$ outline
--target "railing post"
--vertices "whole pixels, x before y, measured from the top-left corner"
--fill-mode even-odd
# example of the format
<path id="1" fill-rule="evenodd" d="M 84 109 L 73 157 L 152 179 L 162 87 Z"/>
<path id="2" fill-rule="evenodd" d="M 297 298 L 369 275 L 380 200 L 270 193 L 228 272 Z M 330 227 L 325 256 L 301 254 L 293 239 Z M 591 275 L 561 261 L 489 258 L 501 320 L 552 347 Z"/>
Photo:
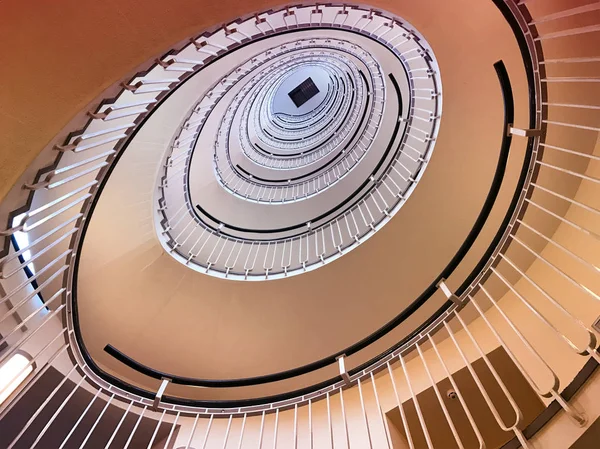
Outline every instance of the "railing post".
<path id="1" fill-rule="evenodd" d="M 157 392 L 153 401 L 152 410 L 157 411 L 158 409 L 159 404 L 166 389 L 171 379 L 165 378 L 163 378 L 160 386 Z"/>
<path id="2" fill-rule="evenodd" d="M 538 137 L 543 135 L 543 130 L 539 129 L 530 129 L 516 128 L 512 126 L 514 125 L 509 123 L 507 129 L 507 135 L 512 135 L 524 137 Z"/>
<path id="3" fill-rule="evenodd" d="M 345 365 L 345 355 L 342 355 L 337 358 L 340 376 L 341 376 L 343 380 L 346 385 L 350 385 L 350 378 Z"/>
<path id="4" fill-rule="evenodd" d="M 443 279 L 438 282 L 437 287 L 443 292 L 447 299 L 451 300 L 452 302 L 458 306 L 462 306 L 462 301 L 453 293 L 451 291 L 448 287 L 445 282 L 445 279 Z"/>

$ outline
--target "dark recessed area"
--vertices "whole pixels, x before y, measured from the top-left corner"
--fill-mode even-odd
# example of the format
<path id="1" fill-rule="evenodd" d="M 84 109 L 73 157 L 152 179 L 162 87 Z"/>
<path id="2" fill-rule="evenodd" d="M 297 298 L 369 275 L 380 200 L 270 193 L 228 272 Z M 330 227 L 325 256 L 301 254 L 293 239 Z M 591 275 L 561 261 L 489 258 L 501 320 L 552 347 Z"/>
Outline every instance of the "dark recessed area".
<path id="1" fill-rule="evenodd" d="M 301 106 L 317 94 L 319 90 L 310 77 L 309 77 L 291 91 L 288 94 L 296 106 L 297 107 Z"/>

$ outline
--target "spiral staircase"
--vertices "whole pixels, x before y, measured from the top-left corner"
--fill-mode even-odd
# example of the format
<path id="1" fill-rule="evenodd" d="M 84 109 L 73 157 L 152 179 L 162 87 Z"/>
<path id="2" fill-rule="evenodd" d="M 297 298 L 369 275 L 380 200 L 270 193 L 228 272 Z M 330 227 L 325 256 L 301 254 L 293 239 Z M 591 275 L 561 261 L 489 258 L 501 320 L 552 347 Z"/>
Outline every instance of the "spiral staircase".
<path id="1" fill-rule="evenodd" d="M 0 222 L 0 448 L 346 448 L 351 449 L 594 448 L 600 439 L 600 391 L 598 339 L 600 332 L 600 88 L 600 3 L 589 0 L 510 0 L 343 3 L 279 5 L 267 1 L 210 3 L 181 1 L 145 3 L 38 5 L 34 14 L 24 5 L 0 4 L 0 28 L 8 70 L 0 75 L 0 113 L 3 117 Z"/>

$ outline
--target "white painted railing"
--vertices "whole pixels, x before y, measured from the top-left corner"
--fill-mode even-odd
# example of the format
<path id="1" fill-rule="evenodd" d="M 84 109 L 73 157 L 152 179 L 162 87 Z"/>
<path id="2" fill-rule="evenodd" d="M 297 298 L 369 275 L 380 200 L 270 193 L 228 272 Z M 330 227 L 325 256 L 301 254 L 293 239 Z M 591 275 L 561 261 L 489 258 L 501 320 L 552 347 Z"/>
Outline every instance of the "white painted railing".
<path id="1" fill-rule="evenodd" d="M 516 438 L 523 447 L 531 447 L 524 427 L 521 398 L 508 391 L 503 378 L 488 358 L 479 330 L 470 324 L 478 320 L 505 351 L 532 389 L 543 399 L 553 400 L 580 426 L 586 423 L 586 413 L 573 407 L 562 394 L 570 378 L 564 374 L 565 359 L 578 371 L 588 360 L 600 361 L 596 348 L 596 333 L 588 323 L 599 299 L 598 260 L 594 248 L 598 243 L 598 189 L 597 153 L 589 146 L 581 149 L 582 136 L 597 140 L 599 127 L 594 114 L 585 123 L 569 121 L 570 111 L 597 111 L 600 105 L 564 97 L 555 99 L 547 84 L 586 83 L 595 78 L 576 75 L 582 64 L 599 61 L 597 55 L 582 57 L 557 56 L 543 45 L 549 40 L 577 37 L 590 44 L 600 30 L 596 24 L 538 34 L 537 26 L 598 9 L 598 3 L 529 19 L 526 7 L 507 0 L 505 4 L 521 26 L 533 68 L 535 119 L 531 131 L 522 130 L 532 142 L 532 161 L 516 210 L 499 245 L 478 277 L 457 298 L 444 282 L 438 285 L 453 305 L 411 339 L 358 372 L 348 372 L 340 361 L 342 379 L 312 392 L 279 402 L 269 401 L 252 407 L 212 408 L 177 405 L 167 399 L 169 387 L 159 399 L 143 397 L 103 380 L 84 360 L 75 337 L 72 302 L 73 263 L 77 258 L 78 236 L 100 182 L 120 149 L 118 145 L 136 125 L 135 118 L 146 113 L 179 81 L 179 76 L 202 65 L 187 48 L 181 54 L 169 55 L 146 74 L 133 79 L 119 97 L 95 110 L 87 127 L 56 149 L 56 164 L 23 185 L 31 193 L 27 204 L 9 204 L 14 213 L 10 225 L 0 233 L 5 238 L 31 236 L 0 258 L 0 319 L 2 338 L 0 345 L 0 366 L 21 350 L 31 350 L 31 360 L 22 372 L 34 366 L 33 372 L 0 407 L 0 419 L 6 419 L 48 370 L 69 353 L 71 367 L 62 371 L 64 378 L 10 436 L 0 435 L 1 447 L 22 447 L 21 441 L 27 440 L 30 447 L 46 447 L 44 438 L 60 415 L 69 412 L 73 395 L 83 390 L 92 391 L 91 399 L 63 437 L 59 447 L 97 447 L 124 440 L 124 447 L 270 447 L 391 447 L 392 435 L 381 404 L 396 401 L 408 447 L 415 447 L 422 438 L 426 447 L 431 448 L 437 431 L 419 405 L 419 391 L 422 378 L 429 381 L 457 447 L 466 446 L 437 382 L 448 378 L 480 448 L 486 447 L 478 417 L 469 406 L 469 392 L 461 391 L 450 363 L 458 355 L 499 428 Z M 253 26 L 264 32 L 304 24 L 333 23 L 337 26 L 366 29 L 373 34 L 388 32 L 381 14 L 344 6 L 315 5 L 267 13 L 216 32 L 211 38 L 195 41 L 199 53 L 211 55 L 254 34 Z M 513 415 L 501 414 L 473 363 L 478 358 L 488 367 Z M 118 410 L 121 417 L 107 435 L 99 435 L 98 426 L 108 412 Z M 577 178 L 581 183 L 577 195 L 551 180 L 558 175 Z M 535 271 L 515 262 L 513 252 L 519 249 L 530 253 L 535 262 Z M 565 143 L 553 141 L 554 130 L 565 127 L 574 130 Z M 564 65 L 575 68 L 569 77 L 546 76 L 554 68 Z M 549 220 L 558 220 L 560 230 L 547 237 L 542 225 Z M 154 429 L 149 439 L 141 435 L 139 422 L 150 419 Z M 529 331 L 531 327 L 545 341 L 556 336 L 545 352 Z M 122 425 L 127 417 L 135 416 L 135 426 L 125 429 Z M 409 403 L 415 410 L 417 421 L 409 425 Z M 93 403 L 102 404 L 101 413 L 91 417 Z M 57 401 L 59 388 L 67 388 L 70 392 Z M 84 438 L 75 441 L 76 430 L 83 430 Z M 46 421 L 42 427 L 34 425 L 41 415 Z M 515 303 L 523 306 L 522 313 L 514 314 Z M 26 266 L 35 266 L 35 273 L 26 273 Z M 562 351 L 572 351 L 573 357 L 565 358 Z M 532 370 L 532 360 L 541 367 Z M 560 204 L 570 206 L 567 214 Z"/>

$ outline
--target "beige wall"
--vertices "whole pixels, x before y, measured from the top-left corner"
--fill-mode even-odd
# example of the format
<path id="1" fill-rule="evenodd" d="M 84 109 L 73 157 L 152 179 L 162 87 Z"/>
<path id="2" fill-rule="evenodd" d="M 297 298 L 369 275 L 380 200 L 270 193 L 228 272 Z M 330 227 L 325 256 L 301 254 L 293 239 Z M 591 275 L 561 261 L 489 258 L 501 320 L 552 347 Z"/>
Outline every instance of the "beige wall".
<path id="1" fill-rule="evenodd" d="M 135 72 L 136 67 L 168 50 L 171 46 L 210 27 L 238 16 L 277 5 L 279 1 L 270 0 L 202 2 L 190 0 L 176 0 L 168 2 L 153 0 L 143 2 L 110 0 L 105 2 L 66 0 L 58 3 L 35 0 L 29 1 L 7 0 L 0 3 L 0 59 L 4 62 L 0 76 L 0 184 L 0 199 L 4 196 L 25 168 L 41 150 L 70 120 L 108 87 Z"/>

